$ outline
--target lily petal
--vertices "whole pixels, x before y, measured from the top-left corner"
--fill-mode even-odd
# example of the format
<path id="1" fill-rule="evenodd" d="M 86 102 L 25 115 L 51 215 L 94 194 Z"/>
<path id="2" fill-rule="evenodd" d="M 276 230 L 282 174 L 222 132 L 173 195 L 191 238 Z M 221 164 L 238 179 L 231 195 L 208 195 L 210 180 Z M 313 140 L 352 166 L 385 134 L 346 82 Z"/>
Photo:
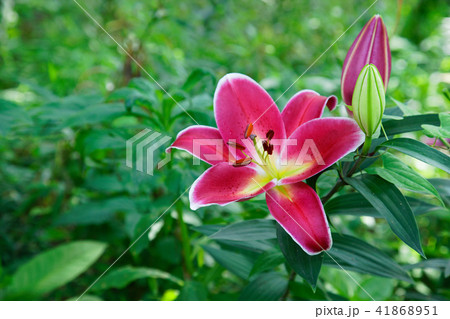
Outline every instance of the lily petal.
<path id="1" fill-rule="evenodd" d="M 327 106 L 331 112 L 337 106 L 337 100 L 336 96 L 332 95 L 328 97 L 322 96 L 316 92 L 311 90 L 302 90 L 293 96 L 286 105 L 281 114 L 286 130 L 286 136 L 290 136 L 294 132 L 296 128 L 312 119 L 319 118 L 322 116 L 325 106 Z"/>
<path id="2" fill-rule="evenodd" d="M 190 205 L 192 210 L 196 210 L 200 207 L 216 204 L 223 206 L 229 203 L 253 197 L 266 191 L 275 185 L 275 182 L 261 170 L 252 166 L 238 167 L 234 167 L 228 163 L 219 163 L 205 171 L 194 183 L 191 187 L 189 195 Z"/>
<path id="3" fill-rule="evenodd" d="M 206 162 L 213 165 L 222 162 L 231 162 L 235 160 L 234 156 L 230 153 L 228 147 L 223 140 L 218 129 L 211 127 L 199 125 L 191 126 L 179 132 L 174 142 L 170 147 L 166 149 L 166 152 L 170 152 L 172 148 L 184 150 Z"/>
<path id="4" fill-rule="evenodd" d="M 343 157 L 361 145 L 365 137 L 355 121 L 347 118 L 321 118 L 312 120 L 297 128 L 290 137 L 282 151 L 279 164 L 280 170 L 280 180 L 279 184 L 291 184 L 305 179 L 314 175 L 330 166 Z"/>
<path id="5" fill-rule="evenodd" d="M 332 245 L 332 240 L 330 231 L 321 201 L 315 191 L 305 183 L 301 182 L 294 184 L 274 187 L 266 193 L 266 199 L 269 210 L 273 216 L 280 224 L 301 247 L 306 252 L 311 255 L 319 254 L 322 251 L 330 249 Z"/>
<path id="6" fill-rule="evenodd" d="M 264 139 L 269 129 L 274 131 L 274 139 L 283 139 L 286 137 L 283 123 L 280 112 L 272 99 L 265 89 L 252 79 L 246 75 L 235 73 L 225 75 L 219 82 L 214 97 L 214 105 L 215 117 L 219 131 L 226 142 L 233 140 L 241 144 L 248 124 L 253 123 L 253 133 L 259 137 Z"/>

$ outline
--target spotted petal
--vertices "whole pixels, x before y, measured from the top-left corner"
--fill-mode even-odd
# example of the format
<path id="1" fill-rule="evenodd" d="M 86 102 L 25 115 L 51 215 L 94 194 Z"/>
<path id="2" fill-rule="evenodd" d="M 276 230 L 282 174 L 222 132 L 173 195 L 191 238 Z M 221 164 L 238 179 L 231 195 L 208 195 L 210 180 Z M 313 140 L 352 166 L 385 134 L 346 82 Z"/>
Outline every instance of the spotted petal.
<path id="1" fill-rule="evenodd" d="M 174 142 L 165 152 L 169 152 L 172 148 L 181 149 L 186 151 L 208 163 L 213 165 L 222 162 L 228 162 L 226 161 L 234 162 L 234 156 L 229 152 L 229 148 L 224 142 L 217 128 L 199 125 L 194 126 L 191 126 L 179 132 Z"/>
<path id="2" fill-rule="evenodd" d="M 269 210 L 272 215 L 297 243 L 302 247 L 304 251 L 311 255 L 314 255 L 331 248 L 332 242 L 330 231 L 321 201 L 313 189 L 302 182 L 289 185 L 278 186 L 268 191 L 266 195 L 266 199 Z"/>
<path id="3" fill-rule="evenodd" d="M 218 128 L 226 143 L 231 140 L 241 143 L 248 123 L 253 123 L 253 133 L 264 139 L 269 129 L 274 131 L 274 139 L 284 139 L 286 136 L 283 122 L 279 110 L 270 96 L 261 86 L 248 76 L 235 73 L 225 75 L 219 82 L 214 97 L 214 106 L 215 116 Z"/>
<path id="4" fill-rule="evenodd" d="M 320 118 L 308 122 L 297 128 L 286 143 L 281 155 L 279 164 L 280 170 L 280 180 L 279 184 L 291 184 L 305 179 L 314 175 L 330 166 L 343 157 L 361 145 L 364 140 L 364 135 L 354 120 L 346 118 Z"/>
<path id="5" fill-rule="evenodd" d="M 302 90 L 293 96 L 288 102 L 281 114 L 286 130 L 286 136 L 289 137 L 294 132 L 296 128 L 312 119 L 320 118 L 326 105 L 332 111 L 336 107 L 337 99 L 334 95 L 328 97 L 322 96 L 314 91 L 310 90 Z"/>
<path id="6" fill-rule="evenodd" d="M 262 193 L 275 186 L 275 182 L 260 169 L 251 166 L 235 167 L 227 163 L 219 163 L 205 171 L 194 183 L 190 190 L 189 196 L 191 209 L 195 210 L 201 207 L 217 204 L 222 206 L 235 201 L 247 199 Z"/>

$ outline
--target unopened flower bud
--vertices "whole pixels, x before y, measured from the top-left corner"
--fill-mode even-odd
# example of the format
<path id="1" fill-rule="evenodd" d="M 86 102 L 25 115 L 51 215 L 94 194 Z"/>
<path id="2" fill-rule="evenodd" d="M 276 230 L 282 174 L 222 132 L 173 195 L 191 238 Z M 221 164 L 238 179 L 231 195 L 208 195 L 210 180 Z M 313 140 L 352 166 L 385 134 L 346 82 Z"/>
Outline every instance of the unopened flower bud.
<path id="1" fill-rule="evenodd" d="M 380 124 L 385 107 L 385 90 L 383 84 L 381 75 L 375 65 L 371 64 L 364 67 L 358 77 L 356 82 L 355 89 L 353 94 L 352 103 L 354 118 L 366 136 L 371 137 L 377 130 Z"/>
<path id="2" fill-rule="evenodd" d="M 375 14 L 364 27 L 356 38 L 348 52 L 344 62 L 341 79 L 341 91 L 342 97 L 346 105 L 351 105 L 355 86 L 358 77 L 363 67 L 369 64 L 374 64 L 380 72 L 385 89 L 387 88 L 391 70 L 391 55 L 387 31 L 381 16 Z"/>

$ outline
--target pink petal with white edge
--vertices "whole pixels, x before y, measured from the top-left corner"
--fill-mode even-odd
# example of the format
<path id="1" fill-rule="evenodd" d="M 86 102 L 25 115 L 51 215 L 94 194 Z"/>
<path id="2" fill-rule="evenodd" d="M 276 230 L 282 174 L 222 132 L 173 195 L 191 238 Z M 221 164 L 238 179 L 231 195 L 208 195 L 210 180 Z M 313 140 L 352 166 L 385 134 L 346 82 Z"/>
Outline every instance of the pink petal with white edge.
<path id="1" fill-rule="evenodd" d="M 200 207 L 216 204 L 223 206 L 229 203 L 253 197 L 266 191 L 275 185 L 274 181 L 257 168 L 249 166 L 239 167 L 234 167 L 226 163 L 219 163 L 205 171 L 194 183 L 191 187 L 189 194 L 190 205 L 192 210 L 196 210 Z"/>
<path id="2" fill-rule="evenodd" d="M 229 151 L 228 147 L 223 140 L 219 131 L 215 128 L 206 126 L 197 125 L 195 126 L 191 126 L 179 132 L 173 144 L 165 150 L 168 152 L 173 148 L 184 150 L 212 165 L 223 162 L 234 162 L 235 158 Z"/>
<path id="3" fill-rule="evenodd" d="M 355 121 L 347 118 L 321 118 L 312 120 L 297 128 L 290 137 L 283 150 L 280 159 L 280 180 L 279 184 L 289 184 L 301 181 L 314 175 L 330 166 L 362 144 L 365 137 Z M 289 143 L 295 143 L 295 145 L 289 145 Z"/>
<path id="4" fill-rule="evenodd" d="M 279 111 L 276 105 L 268 93 L 259 84 L 249 77 L 245 75 L 236 73 L 226 74 L 219 82 L 214 97 L 214 105 L 215 117 L 219 131 L 226 142 L 230 140 L 235 140 L 240 143 L 244 136 L 246 128 L 249 123 L 253 123 L 253 134 L 265 139 L 266 133 L 270 130 L 274 131 L 274 139 L 284 139 L 286 136 L 283 122 Z"/>
<path id="5" fill-rule="evenodd" d="M 288 137 L 301 125 L 313 119 L 322 117 L 321 116 L 326 105 L 331 112 L 337 105 L 337 98 L 333 95 L 328 97 L 322 96 L 316 92 L 311 90 L 302 90 L 293 96 L 288 102 L 281 114 L 286 130 L 286 136 Z"/>
<path id="6" fill-rule="evenodd" d="M 266 195 L 266 199 L 269 210 L 272 215 L 278 222 L 301 247 L 304 251 L 310 255 L 314 255 L 331 248 L 332 244 L 332 240 L 330 231 L 321 201 L 315 191 L 303 182 L 293 184 L 275 187 L 268 191 Z"/>

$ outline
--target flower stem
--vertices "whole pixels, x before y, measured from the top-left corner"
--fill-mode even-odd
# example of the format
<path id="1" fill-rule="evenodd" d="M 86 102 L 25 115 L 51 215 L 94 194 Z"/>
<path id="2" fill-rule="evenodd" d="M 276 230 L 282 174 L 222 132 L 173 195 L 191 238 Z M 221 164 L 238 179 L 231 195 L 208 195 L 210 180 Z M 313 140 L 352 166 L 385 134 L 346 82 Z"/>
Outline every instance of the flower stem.
<path id="1" fill-rule="evenodd" d="M 179 225 L 181 234 L 181 241 L 183 252 L 184 261 L 185 269 L 185 278 L 186 276 L 188 280 L 193 272 L 193 264 L 191 258 L 191 251 L 189 234 L 187 228 L 186 224 L 184 223 L 183 214 L 183 206 L 181 205 L 177 205 L 176 208 Z"/>
<path id="2" fill-rule="evenodd" d="M 364 160 L 369 152 L 372 141 L 371 137 L 366 136 L 364 144 L 360 156 L 357 160 L 354 165 L 347 174 L 347 177 L 351 177 L 356 171 Z M 323 197 L 321 199 L 322 203 L 326 203 L 338 190 L 346 184 L 343 180 L 343 178 L 341 175 L 341 180 Z"/>
<path id="3" fill-rule="evenodd" d="M 364 144 L 360 156 L 351 169 L 348 173 L 347 176 L 349 177 L 353 175 L 359 167 L 366 157 L 369 152 L 372 141 L 372 137 L 366 136 Z"/>

